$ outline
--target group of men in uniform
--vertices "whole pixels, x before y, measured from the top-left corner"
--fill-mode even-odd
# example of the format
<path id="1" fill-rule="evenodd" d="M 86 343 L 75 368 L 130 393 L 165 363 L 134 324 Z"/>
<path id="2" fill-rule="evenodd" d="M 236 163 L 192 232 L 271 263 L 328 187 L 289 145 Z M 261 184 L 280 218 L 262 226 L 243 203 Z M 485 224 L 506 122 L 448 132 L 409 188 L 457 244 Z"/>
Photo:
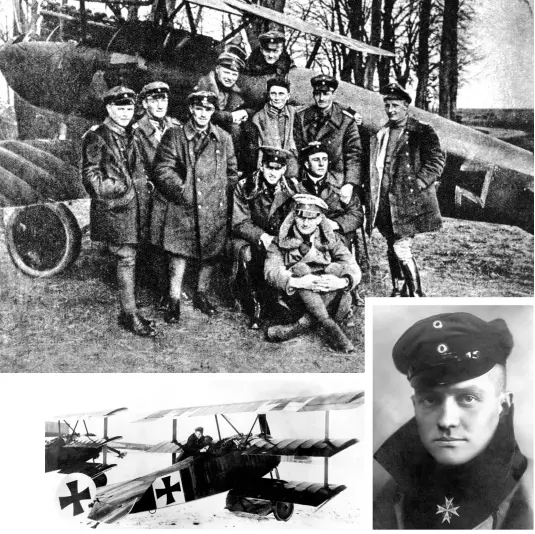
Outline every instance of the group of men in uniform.
<path id="1" fill-rule="evenodd" d="M 104 97 L 108 118 L 85 134 L 83 141 L 82 172 L 84 184 L 93 200 L 91 210 L 92 239 L 106 242 L 116 258 L 121 311 L 120 322 L 136 335 L 155 336 L 154 322 L 143 317 L 135 305 L 135 262 L 149 243 L 167 257 L 168 275 L 158 275 L 167 294 L 166 323 L 178 323 L 185 267 L 192 263 L 196 276 L 192 298 L 193 306 L 209 316 L 218 313 L 209 293 L 209 284 L 225 253 L 231 253 L 233 286 L 245 288 L 251 303 L 251 328 L 258 328 L 269 313 L 284 320 L 266 329 L 267 339 L 280 342 L 300 334 L 314 324 L 321 324 L 333 349 L 351 353 L 355 349 L 338 325 L 350 316 L 352 292 L 362 277 L 351 250 L 357 230 L 364 223 L 363 190 L 369 191 L 368 229 L 376 225 L 387 240 L 394 296 L 423 296 L 417 267 L 410 250 L 415 233 L 439 229 L 441 222 L 434 188 L 445 162 L 434 129 L 408 116 L 409 94 L 395 82 L 382 89 L 388 121 L 371 143 L 370 183 L 363 179 L 362 148 L 359 132 L 360 114 L 334 101 L 338 80 L 323 74 L 311 78 L 313 104 L 301 110 L 289 104 L 291 89 L 288 74 L 293 64 L 284 48 L 284 34 L 272 31 L 260 36 L 260 47 L 246 60 L 232 47 L 219 56 L 215 69 L 201 78 L 188 98 L 190 118 L 183 124 L 167 116 L 169 86 L 162 81 L 145 85 L 138 98 L 146 114 L 131 127 L 137 95 L 126 87 L 113 87 Z M 241 72 L 267 75 L 266 102 L 260 110 L 248 109 L 237 81 Z"/>

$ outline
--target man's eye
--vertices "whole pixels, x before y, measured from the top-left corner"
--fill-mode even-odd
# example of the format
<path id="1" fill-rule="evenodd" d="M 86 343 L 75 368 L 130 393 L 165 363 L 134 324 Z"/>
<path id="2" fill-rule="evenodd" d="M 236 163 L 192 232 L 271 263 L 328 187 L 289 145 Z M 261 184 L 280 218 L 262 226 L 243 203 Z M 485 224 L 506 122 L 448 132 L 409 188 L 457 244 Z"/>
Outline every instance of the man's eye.
<path id="1" fill-rule="evenodd" d="M 462 394 L 459 398 L 459 402 L 464 405 L 469 405 L 474 404 L 477 400 L 477 398 L 475 396 L 467 394 L 463 395 Z"/>
<path id="2" fill-rule="evenodd" d="M 437 401 L 438 400 L 434 397 L 428 396 L 424 397 L 420 397 L 419 401 L 421 405 L 425 406 L 423 407 L 428 407 L 436 405 Z"/>

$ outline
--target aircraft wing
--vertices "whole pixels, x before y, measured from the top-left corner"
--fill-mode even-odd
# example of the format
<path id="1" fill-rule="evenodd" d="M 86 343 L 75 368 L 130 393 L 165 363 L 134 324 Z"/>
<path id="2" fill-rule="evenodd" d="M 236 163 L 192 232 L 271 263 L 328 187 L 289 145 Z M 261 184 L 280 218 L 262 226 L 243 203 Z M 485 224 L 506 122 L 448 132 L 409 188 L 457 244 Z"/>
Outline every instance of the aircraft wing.
<path id="1" fill-rule="evenodd" d="M 222 11 L 231 14 L 252 15 L 263 19 L 268 20 L 295 30 L 313 35 L 321 39 L 327 39 L 342 44 L 348 48 L 361 52 L 386 56 L 394 56 L 394 53 L 374 46 L 368 45 L 362 42 L 319 27 L 315 25 L 302 20 L 274 10 L 260 6 L 246 3 L 239 0 L 188 0 L 189 3 Z"/>
<path id="2" fill-rule="evenodd" d="M 135 422 L 147 422 L 165 418 L 187 417 L 235 413 L 257 413 L 262 414 L 279 411 L 293 412 L 328 411 L 335 410 L 354 409 L 364 403 L 364 391 L 356 392 L 331 394 L 327 395 L 318 395 L 247 402 L 204 406 L 198 406 L 158 411 Z"/>
<path id="3" fill-rule="evenodd" d="M 285 502 L 316 507 L 322 505 L 339 494 L 346 489 L 346 485 L 337 485 L 329 484 L 326 488 L 325 484 L 296 481 L 290 481 L 262 478 L 242 486 L 238 486 L 232 490 L 234 494 L 247 498 L 252 498 L 263 499 L 275 502 Z"/>
<path id="4" fill-rule="evenodd" d="M 316 457 L 331 457 L 345 449 L 357 443 L 358 439 L 350 439 L 346 440 L 342 439 L 323 439 L 319 440 L 311 439 L 307 440 L 303 439 L 289 439 L 253 438 L 251 441 L 251 447 L 242 454 L 249 455 L 295 456 Z"/>
<path id="5" fill-rule="evenodd" d="M 78 438 L 69 443 L 63 445 L 63 448 L 93 448 L 97 449 L 102 447 L 104 445 L 115 440 L 122 439 L 122 436 L 114 436 L 116 437 L 106 438 L 91 439 L 87 438 Z"/>
<path id="6" fill-rule="evenodd" d="M 127 410 L 127 407 L 119 408 L 118 409 L 97 411 L 93 412 L 85 412 L 63 415 L 52 416 L 52 420 L 64 420 L 68 419 L 75 420 L 89 419 L 97 417 L 101 418 L 108 417 L 115 415 L 120 412 Z"/>

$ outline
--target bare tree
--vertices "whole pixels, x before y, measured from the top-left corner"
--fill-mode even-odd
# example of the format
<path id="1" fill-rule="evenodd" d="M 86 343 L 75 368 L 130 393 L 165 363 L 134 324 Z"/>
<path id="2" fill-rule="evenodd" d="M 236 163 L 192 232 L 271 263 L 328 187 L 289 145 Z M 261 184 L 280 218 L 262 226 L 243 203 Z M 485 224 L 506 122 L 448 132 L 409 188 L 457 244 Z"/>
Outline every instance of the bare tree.
<path id="1" fill-rule="evenodd" d="M 393 52 L 395 51 L 395 35 L 393 25 L 393 20 L 392 18 L 394 6 L 396 0 L 384 0 L 383 21 L 383 49 Z M 378 65 L 378 69 L 380 86 L 388 85 L 390 74 L 391 58 L 386 56 L 382 56 L 379 61 Z"/>
<path id="2" fill-rule="evenodd" d="M 431 0 L 422 0 L 420 7 L 420 26 L 418 52 L 417 71 L 418 83 L 415 104 L 416 106 L 426 110 L 428 109 L 429 64 L 429 40 L 431 16 Z"/>
<path id="3" fill-rule="evenodd" d="M 458 33 L 459 11 L 459 0 L 447 0 L 444 5 L 441 48 L 441 58 L 439 80 L 439 114 L 444 117 L 451 119 L 455 117 L 458 85 Z"/>
<path id="4" fill-rule="evenodd" d="M 371 27 L 370 44 L 377 47 L 380 46 L 381 36 L 381 16 L 382 0 L 372 0 L 371 11 Z M 375 73 L 377 68 L 378 56 L 374 54 L 369 54 L 366 60 L 366 65 L 364 73 L 364 87 L 368 89 L 373 89 L 374 79 Z"/>

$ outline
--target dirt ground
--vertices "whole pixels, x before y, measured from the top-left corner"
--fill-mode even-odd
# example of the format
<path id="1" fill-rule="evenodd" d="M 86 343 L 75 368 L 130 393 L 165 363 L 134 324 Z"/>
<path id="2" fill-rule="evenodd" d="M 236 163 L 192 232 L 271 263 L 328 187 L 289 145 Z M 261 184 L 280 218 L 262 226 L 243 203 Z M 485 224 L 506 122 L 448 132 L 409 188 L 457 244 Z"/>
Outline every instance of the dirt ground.
<path id="1" fill-rule="evenodd" d="M 18 271 L 11 262 L 1 234 L 0 242 L 0 372 L 333 372 L 364 372 L 364 306 L 357 306 L 354 311 L 354 325 L 345 329 L 357 347 L 357 355 L 342 355 L 329 350 L 316 331 L 280 345 L 264 341 L 262 332 L 248 330 L 246 317 L 221 303 L 222 313 L 210 320 L 187 303 L 183 307 L 183 319 L 179 325 L 165 325 L 160 311 L 156 311 L 154 294 L 148 288 L 140 291 L 139 302 L 145 314 L 156 319 L 159 334 L 153 339 L 137 338 L 117 325 L 118 309 L 110 260 L 84 237 L 82 254 L 68 271 L 50 279 L 32 279 Z M 421 267 L 422 283 L 427 296 L 490 297 L 533 296 L 533 236 L 517 228 L 484 223 L 447 219 L 441 233 L 417 236 L 414 251 Z M 362 296 L 388 296 L 390 289 L 385 243 L 379 234 L 375 233 L 368 245 L 372 269 L 366 268 L 360 290 Z"/>

